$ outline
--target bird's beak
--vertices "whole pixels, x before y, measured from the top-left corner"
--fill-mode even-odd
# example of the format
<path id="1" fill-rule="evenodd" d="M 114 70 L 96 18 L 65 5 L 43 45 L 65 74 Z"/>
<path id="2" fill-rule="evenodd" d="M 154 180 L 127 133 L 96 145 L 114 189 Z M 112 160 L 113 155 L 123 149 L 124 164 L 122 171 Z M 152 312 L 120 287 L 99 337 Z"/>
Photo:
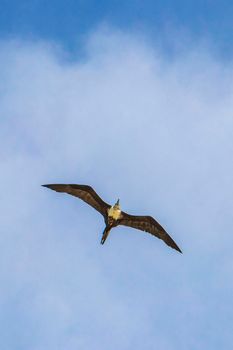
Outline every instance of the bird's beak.
<path id="1" fill-rule="evenodd" d="M 119 204 L 120 200 L 118 199 L 115 205 L 119 206 Z"/>

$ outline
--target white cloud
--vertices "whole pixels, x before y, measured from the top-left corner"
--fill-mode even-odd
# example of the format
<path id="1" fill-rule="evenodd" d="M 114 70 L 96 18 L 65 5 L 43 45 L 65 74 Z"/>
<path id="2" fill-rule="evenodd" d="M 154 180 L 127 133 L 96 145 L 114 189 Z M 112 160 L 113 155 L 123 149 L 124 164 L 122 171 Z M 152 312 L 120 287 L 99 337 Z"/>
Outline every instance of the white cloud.
<path id="1" fill-rule="evenodd" d="M 6 331 L 2 340 L 4 349 L 111 349 L 151 349 L 155 344 L 162 349 L 215 348 L 229 349 L 232 338 L 230 327 L 232 283 L 229 278 L 232 268 L 231 252 L 228 247 L 232 246 L 232 198 L 233 104 L 232 65 L 216 61 L 204 48 L 193 48 L 169 61 L 153 45 L 123 33 L 106 33 L 98 32 L 86 41 L 86 60 L 66 61 L 63 51 L 46 43 L 14 42 L 2 42 L 0 62 L 1 168 L 1 243 L 0 274 L 2 282 L 0 302 L 4 310 L 0 319 L 2 329 Z M 164 225 L 184 251 L 184 255 L 180 256 L 151 236 L 124 227 L 113 231 L 105 247 L 100 247 L 99 242 L 103 224 L 98 214 L 79 201 L 42 189 L 39 184 L 53 182 L 89 183 L 107 200 L 113 203 L 119 195 L 124 209 L 133 213 L 153 215 Z M 224 333 L 215 333 L 220 324 L 224 325 Z"/>

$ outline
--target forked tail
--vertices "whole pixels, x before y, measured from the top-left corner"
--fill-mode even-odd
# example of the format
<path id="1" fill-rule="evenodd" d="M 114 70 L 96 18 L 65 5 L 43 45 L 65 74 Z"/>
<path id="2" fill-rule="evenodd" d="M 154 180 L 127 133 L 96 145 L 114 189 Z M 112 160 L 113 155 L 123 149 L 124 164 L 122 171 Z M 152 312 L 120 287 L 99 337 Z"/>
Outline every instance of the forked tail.
<path id="1" fill-rule="evenodd" d="M 102 236 L 101 243 L 103 245 L 107 238 L 110 232 L 111 228 L 106 226 Z"/>

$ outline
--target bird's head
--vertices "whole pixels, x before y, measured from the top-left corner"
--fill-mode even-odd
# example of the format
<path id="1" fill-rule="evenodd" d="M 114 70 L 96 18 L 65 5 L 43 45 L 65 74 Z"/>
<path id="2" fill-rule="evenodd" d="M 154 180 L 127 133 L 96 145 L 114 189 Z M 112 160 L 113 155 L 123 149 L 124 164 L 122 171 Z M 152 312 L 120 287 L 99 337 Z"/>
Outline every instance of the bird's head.
<path id="1" fill-rule="evenodd" d="M 114 206 L 115 209 L 120 209 L 120 200 L 118 199 Z"/>

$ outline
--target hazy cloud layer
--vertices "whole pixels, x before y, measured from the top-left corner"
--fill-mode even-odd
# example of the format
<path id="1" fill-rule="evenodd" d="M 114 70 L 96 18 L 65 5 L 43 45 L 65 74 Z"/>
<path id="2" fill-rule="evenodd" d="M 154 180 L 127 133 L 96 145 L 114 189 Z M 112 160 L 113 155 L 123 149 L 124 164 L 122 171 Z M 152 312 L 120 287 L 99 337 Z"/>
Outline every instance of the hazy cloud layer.
<path id="1" fill-rule="evenodd" d="M 204 349 L 231 349 L 233 312 L 232 302 L 233 284 L 232 236 L 233 114 L 233 67 L 214 60 L 209 52 L 202 47 L 195 47 L 169 61 L 153 44 L 123 33 L 99 32 L 87 39 L 85 59 L 67 59 L 67 53 L 48 43 L 36 43 L 20 41 L 0 42 L 0 116 L 1 201 L 0 304 L 1 348 L 6 350 L 97 349 Z M 152 236 L 125 228 L 114 229 L 103 248 L 99 243 L 104 225 L 98 213 L 80 201 L 42 188 L 41 184 L 55 182 L 91 184 L 110 204 L 120 197 L 123 209 L 136 214 L 149 214 L 155 216 L 183 249 L 184 254 L 180 255 Z"/>

